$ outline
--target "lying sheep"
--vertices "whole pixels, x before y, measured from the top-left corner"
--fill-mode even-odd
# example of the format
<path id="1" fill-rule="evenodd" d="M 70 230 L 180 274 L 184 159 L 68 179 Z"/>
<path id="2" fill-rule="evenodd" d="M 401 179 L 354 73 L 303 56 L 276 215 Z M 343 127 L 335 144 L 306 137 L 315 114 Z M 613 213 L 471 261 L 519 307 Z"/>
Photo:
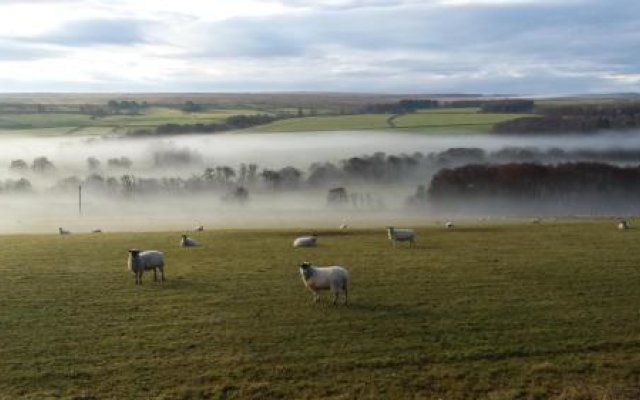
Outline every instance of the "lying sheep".
<path id="1" fill-rule="evenodd" d="M 621 230 L 625 230 L 629 229 L 629 225 L 627 221 L 625 220 L 619 220 L 618 225 L 618 229 Z"/>
<path id="2" fill-rule="evenodd" d="M 61 227 L 59 227 L 59 234 L 62 235 L 69 235 L 72 233 L 68 230 L 66 230 Z"/>
<path id="3" fill-rule="evenodd" d="M 92 230 L 92 233 L 102 233 L 102 230 L 100 229 L 96 229 Z"/>
<path id="4" fill-rule="evenodd" d="M 186 235 L 182 235 L 181 241 L 180 242 L 180 246 L 183 247 L 192 247 L 200 245 L 192 238 Z"/>
<path id="5" fill-rule="evenodd" d="M 399 229 L 392 227 L 387 227 L 388 237 L 391 241 L 394 247 L 396 246 L 396 242 L 400 242 L 405 241 L 409 242 L 409 247 L 412 247 L 414 245 L 415 235 L 413 229 Z"/>
<path id="6" fill-rule="evenodd" d="M 135 276 L 135 285 L 142 285 L 142 276 L 145 270 L 154 270 L 154 281 L 157 281 L 157 270 L 160 270 L 161 276 L 161 281 L 165 281 L 164 272 L 164 257 L 162 252 L 154 250 L 141 251 L 137 249 L 129 249 L 128 268 Z"/>
<path id="7" fill-rule="evenodd" d="M 307 288 L 313 292 L 313 299 L 316 303 L 320 297 L 317 291 L 324 290 L 330 290 L 333 294 L 333 304 L 336 304 L 340 293 L 344 293 L 344 304 L 348 305 L 348 289 L 350 282 L 350 273 L 344 268 L 340 266 L 331 266 L 323 267 L 313 266 L 308 262 L 303 262 L 299 267 L 303 282 Z"/>
<path id="8" fill-rule="evenodd" d="M 304 236 L 296 238 L 293 243 L 293 247 L 315 247 L 317 243 L 317 237 L 316 235 L 312 235 L 310 236 Z"/>

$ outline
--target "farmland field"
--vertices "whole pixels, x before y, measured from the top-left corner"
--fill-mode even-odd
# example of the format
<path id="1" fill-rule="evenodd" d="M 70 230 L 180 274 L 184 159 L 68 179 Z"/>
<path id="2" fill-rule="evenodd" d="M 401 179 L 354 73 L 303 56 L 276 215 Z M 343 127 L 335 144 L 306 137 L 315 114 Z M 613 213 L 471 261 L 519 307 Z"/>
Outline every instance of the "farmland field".
<path id="1" fill-rule="evenodd" d="M 290 241 L 303 230 L 218 230 L 193 234 L 204 246 L 188 250 L 177 247 L 180 232 L 80 234 L 68 236 L 40 235 L 0 235 L 0 398 L 373 398 L 493 398 L 632 399 L 640 396 L 640 299 L 638 266 L 640 230 L 617 231 L 612 220 L 543 221 L 540 225 L 506 222 L 463 224 L 450 231 L 434 225 L 418 228 L 417 248 L 391 248 L 383 230 L 319 231 L 319 248 L 293 249 Z M 295 264 L 307 260 L 322 265 L 338 263 L 352 270 L 351 305 L 332 307 L 326 297 L 315 306 L 301 281 Z M 126 267 L 126 250 L 133 247 L 165 250 L 168 280 L 160 285 L 145 274 L 143 287 L 135 287 Z"/>
<path id="2" fill-rule="evenodd" d="M 147 109 L 137 115 L 111 115 L 93 119 L 89 114 L 71 113 L 46 113 L 0 114 L 0 130 L 22 130 L 26 131 L 40 129 L 46 130 L 57 129 L 60 134 L 71 133 L 84 133 L 91 132 L 93 128 L 97 128 L 102 134 L 105 129 L 100 128 L 114 129 L 154 127 L 159 125 L 171 123 L 179 124 L 208 123 L 220 121 L 233 115 L 244 114 L 254 114 L 259 111 L 248 109 L 225 109 L 188 113 L 175 109 L 160 107 Z"/>
<path id="3" fill-rule="evenodd" d="M 496 123 L 525 116 L 530 116 L 529 114 L 479 113 L 477 108 L 463 108 L 451 109 L 443 108 L 423 111 L 399 116 L 389 121 L 392 115 L 388 114 L 366 114 L 335 116 L 320 116 L 290 119 L 278 121 L 265 126 L 260 126 L 252 129 L 267 132 L 314 131 L 338 130 L 391 129 L 406 129 L 430 132 L 440 132 L 444 130 L 479 131 L 488 131 Z"/>

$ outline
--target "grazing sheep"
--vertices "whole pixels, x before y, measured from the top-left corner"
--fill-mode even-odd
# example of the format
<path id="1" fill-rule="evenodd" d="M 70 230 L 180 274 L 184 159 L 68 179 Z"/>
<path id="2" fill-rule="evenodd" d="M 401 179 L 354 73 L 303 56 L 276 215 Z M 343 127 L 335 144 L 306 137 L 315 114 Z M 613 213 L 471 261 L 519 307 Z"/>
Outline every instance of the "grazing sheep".
<path id="1" fill-rule="evenodd" d="M 409 247 L 412 247 L 414 245 L 415 235 L 413 229 L 399 229 L 392 227 L 387 227 L 388 237 L 391 241 L 394 247 L 396 246 L 396 242 L 400 242 L 405 241 L 409 242 Z"/>
<path id="2" fill-rule="evenodd" d="M 445 227 L 448 229 L 450 229 L 454 228 L 454 223 L 452 221 L 448 221 L 445 223 Z"/>
<path id="3" fill-rule="evenodd" d="M 61 227 L 59 227 L 59 234 L 62 235 L 70 235 L 71 233 L 70 231 L 66 230 Z"/>
<path id="4" fill-rule="evenodd" d="M 619 220 L 618 225 L 617 225 L 619 230 L 625 230 L 629 229 L 629 225 L 627 221 L 625 220 Z"/>
<path id="5" fill-rule="evenodd" d="M 200 226 L 197 226 L 192 230 L 197 232 L 204 231 L 204 226 L 202 225 L 198 225 Z"/>
<path id="6" fill-rule="evenodd" d="M 161 276 L 161 281 L 165 281 L 164 272 L 164 257 L 162 252 L 154 250 L 141 251 L 137 249 L 129 249 L 128 268 L 135 276 L 135 285 L 142 285 L 142 276 L 145 270 L 154 270 L 154 281 L 157 281 L 157 270 L 160 270 Z"/>
<path id="7" fill-rule="evenodd" d="M 299 267 L 303 282 L 307 288 L 313 292 L 313 299 L 316 303 L 320 297 L 317 291 L 324 290 L 330 290 L 333 294 L 333 304 L 336 304 L 340 293 L 344 293 L 344 304 L 348 305 L 348 289 L 350 282 L 350 273 L 344 268 L 340 266 L 331 266 L 323 267 L 313 266 L 308 262 L 303 262 Z"/>
<path id="8" fill-rule="evenodd" d="M 304 236 L 296 238 L 293 243 L 293 247 L 315 247 L 317 243 L 317 235 L 313 235 L 309 236 Z"/>
<path id="9" fill-rule="evenodd" d="M 183 247 L 192 247 L 200 245 L 192 238 L 186 235 L 182 235 L 181 241 L 180 242 L 180 246 Z"/>

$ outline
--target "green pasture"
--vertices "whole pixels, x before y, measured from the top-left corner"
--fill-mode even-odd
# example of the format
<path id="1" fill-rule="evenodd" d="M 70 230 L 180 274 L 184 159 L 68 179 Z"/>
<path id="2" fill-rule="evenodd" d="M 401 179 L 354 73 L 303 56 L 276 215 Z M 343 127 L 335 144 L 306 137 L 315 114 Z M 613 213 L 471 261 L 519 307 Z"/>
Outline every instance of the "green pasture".
<path id="1" fill-rule="evenodd" d="M 308 231 L 251 230 L 209 231 L 192 234 L 204 245 L 188 249 L 178 248 L 179 232 L 0 236 L 0 399 L 32 398 L 117 399 L 409 399 L 637 399 L 640 395 L 640 267 L 640 229 L 618 231 L 613 221 L 544 222 L 540 224 L 512 223 L 466 225 L 460 220 L 452 231 L 436 226 L 417 228 L 417 247 L 392 249 L 384 230 L 320 231 L 318 248 L 295 249 L 290 246 L 294 236 Z M 318 305 L 311 302 L 311 294 L 304 288 L 295 264 L 307 260 L 320 265 L 342 264 L 352 272 L 351 305 L 332 306 L 326 295 Z M 165 252 L 167 282 L 155 284 L 147 273 L 142 286 L 137 288 L 126 268 L 127 248 L 158 249 Z"/>
<path id="2" fill-rule="evenodd" d="M 531 114 L 484 113 L 480 113 L 472 109 L 467 112 L 443 109 L 445 110 L 432 110 L 404 115 L 397 118 L 393 121 L 397 128 L 405 128 L 421 130 L 432 130 L 436 129 L 451 130 L 470 130 L 489 131 L 494 124 L 522 117 L 531 116 Z"/>
<path id="3" fill-rule="evenodd" d="M 253 131 L 268 132 L 285 132 L 308 131 L 348 130 L 381 129 L 389 129 L 390 127 L 387 121 L 390 115 L 380 114 L 358 114 L 356 115 L 324 116 L 313 116 L 281 120 L 265 125 L 252 128 Z"/>
<path id="4" fill-rule="evenodd" d="M 479 113 L 477 108 L 452 108 L 450 109 L 438 109 L 424 110 L 419 112 L 396 116 L 385 114 L 366 114 L 331 116 L 320 116 L 288 119 L 279 121 L 263 126 L 259 126 L 252 129 L 256 131 L 269 132 L 316 131 L 339 130 L 384 130 L 395 129 L 432 132 L 447 130 L 452 131 L 477 131 L 488 132 L 495 123 L 531 115 L 529 114 L 485 113 Z"/>
<path id="5" fill-rule="evenodd" d="M 177 109 L 158 107 L 145 109 L 138 115 L 130 115 L 124 114 L 93 118 L 89 114 L 71 113 L 48 113 L 0 114 L 0 130 L 20 130 L 27 133 L 31 130 L 40 129 L 57 129 L 62 133 L 82 133 L 86 131 L 91 132 L 91 128 L 125 129 L 130 128 L 152 128 L 159 125 L 172 123 L 179 124 L 209 123 L 223 120 L 231 116 L 241 114 L 254 114 L 259 111 L 248 109 L 230 109 L 210 110 L 193 113 L 187 113 Z"/>

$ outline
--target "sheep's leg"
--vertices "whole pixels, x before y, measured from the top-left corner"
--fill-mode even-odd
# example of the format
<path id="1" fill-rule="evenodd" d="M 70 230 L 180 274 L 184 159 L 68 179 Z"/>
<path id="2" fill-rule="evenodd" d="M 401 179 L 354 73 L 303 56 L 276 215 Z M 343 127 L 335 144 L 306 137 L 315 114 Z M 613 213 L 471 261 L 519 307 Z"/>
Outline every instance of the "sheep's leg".
<path id="1" fill-rule="evenodd" d="M 333 305 L 336 305 L 338 297 L 338 292 L 337 290 L 333 292 Z"/>
<path id="2" fill-rule="evenodd" d="M 318 293 L 317 292 L 313 292 L 313 299 L 314 303 L 317 303 L 320 297 Z"/>
<path id="3" fill-rule="evenodd" d="M 154 282 L 157 282 L 157 268 L 153 268 L 154 274 Z"/>
<path id="4" fill-rule="evenodd" d="M 164 282 L 165 280 L 164 271 L 163 267 L 160 267 L 161 278 L 161 282 Z"/>
<path id="5" fill-rule="evenodd" d="M 345 306 L 348 305 L 348 289 L 346 285 L 344 288 L 345 303 L 344 301 Z"/>

